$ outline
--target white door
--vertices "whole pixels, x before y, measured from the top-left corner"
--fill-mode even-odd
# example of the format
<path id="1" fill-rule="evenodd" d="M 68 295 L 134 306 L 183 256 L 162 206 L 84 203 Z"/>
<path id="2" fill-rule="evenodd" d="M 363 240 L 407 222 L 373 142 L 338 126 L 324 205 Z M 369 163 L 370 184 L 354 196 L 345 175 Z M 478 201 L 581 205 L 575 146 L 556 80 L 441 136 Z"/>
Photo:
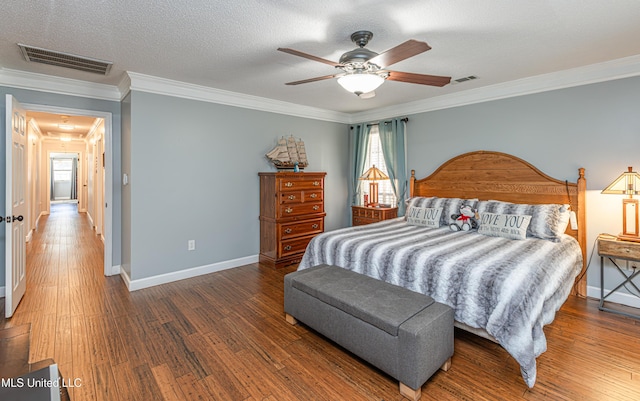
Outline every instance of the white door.
<path id="1" fill-rule="evenodd" d="M 26 197 L 27 179 L 27 146 L 26 113 L 18 101 L 7 93 L 6 98 L 6 206 L 5 224 L 6 222 L 5 249 L 6 260 L 5 267 L 5 312 L 7 318 L 12 316 L 26 290 L 26 237 L 27 229 L 26 225 L 27 207 Z"/>

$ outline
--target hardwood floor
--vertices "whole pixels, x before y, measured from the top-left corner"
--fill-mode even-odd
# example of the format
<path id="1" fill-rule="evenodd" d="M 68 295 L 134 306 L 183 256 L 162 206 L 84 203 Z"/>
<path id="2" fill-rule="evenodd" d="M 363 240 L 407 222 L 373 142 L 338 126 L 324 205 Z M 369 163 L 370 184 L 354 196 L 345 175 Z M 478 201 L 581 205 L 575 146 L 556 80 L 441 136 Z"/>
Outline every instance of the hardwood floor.
<path id="1" fill-rule="evenodd" d="M 119 277 L 103 277 L 101 243 L 90 229 L 86 216 L 64 206 L 54 208 L 51 215 L 43 219 L 28 248 L 28 282 L 27 293 L 12 319 L 0 319 L 0 328 L 32 323 L 30 362 L 53 357 L 66 378 L 79 379 L 82 387 L 69 388 L 73 400 L 402 400 L 394 380 L 303 326 L 292 326 L 285 322 L 283 311 L 283 275 L 292 269 L 277 271 L 255 264 L 129 293 Z M 423 400 L 629 400 L 640 398 L 640 321 L 597 310 L 597 301 L 571 297 L 559 312 L 553 324 L 545 327 L 549 348 L 538 360 L 538 378 L 534 389 L 528 389 L 520 376 L 519 366 L 502 348 L 488 341 L 457 330 L 452 368 L 447 372 L 440 371 L 423 386 Z"/>

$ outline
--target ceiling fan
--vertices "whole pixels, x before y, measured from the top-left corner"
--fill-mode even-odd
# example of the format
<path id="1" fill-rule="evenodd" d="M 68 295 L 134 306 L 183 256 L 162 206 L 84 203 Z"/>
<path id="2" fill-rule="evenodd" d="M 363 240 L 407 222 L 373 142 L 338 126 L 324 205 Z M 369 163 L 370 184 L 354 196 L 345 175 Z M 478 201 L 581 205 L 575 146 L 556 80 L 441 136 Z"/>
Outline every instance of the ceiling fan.
<path id="1" fill-rule="evenodd" d="M 338 83 L 344 88 L 362 98 L 367 98 L 375 96 L 374 90 L 387 80 L 442 87 L 450 82 L 451 77 L 419 74 L 387 70 L 386 67 L 431 49 L 427 43 L 411 39 L 380 54 L 364 48 L 374 35 L 371 31 L 356 31 L 351 36 L 351 40 L 360 47 L 345 53 L 340 58 L 338 63 L 289 48 L 280 48 L 276 50 L 330 65 L 342 71 L 336 74 L 289 82 L 285 85 L 296 85 L 334 78 L 338 78 Z"/>

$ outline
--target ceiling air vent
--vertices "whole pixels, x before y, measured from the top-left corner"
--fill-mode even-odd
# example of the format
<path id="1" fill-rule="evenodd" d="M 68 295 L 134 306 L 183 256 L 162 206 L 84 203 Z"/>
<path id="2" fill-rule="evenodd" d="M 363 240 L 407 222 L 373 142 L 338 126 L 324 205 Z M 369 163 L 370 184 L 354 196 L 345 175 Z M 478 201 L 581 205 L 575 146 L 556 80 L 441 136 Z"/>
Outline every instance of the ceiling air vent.
<path id="1" fill-rule="evenodd" d="M 472 75 L 469 76 L 460 78 L 453 80 L 456 83 L 460 83 L 468 81 L 477 79 L 479 77 Z"/>
<path id="2" fill-rule="evenodd" d="M 50 50 L 19 44 L 18 45 L 26 61 L 40 63 L 57 66 L 104 75 L 107 75 L 111 68 L 112 62 L 94 59 Z"/>

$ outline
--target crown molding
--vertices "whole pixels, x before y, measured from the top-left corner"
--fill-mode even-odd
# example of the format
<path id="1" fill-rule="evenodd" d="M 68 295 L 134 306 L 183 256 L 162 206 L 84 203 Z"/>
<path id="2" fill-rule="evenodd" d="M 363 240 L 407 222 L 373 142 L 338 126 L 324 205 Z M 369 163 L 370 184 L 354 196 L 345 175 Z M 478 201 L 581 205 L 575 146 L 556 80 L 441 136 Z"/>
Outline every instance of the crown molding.
<path id="1" fill-rule="evenodd" d="M 109 85 L 47 75 L 3 68 L 0 68 L 0 85 L 10 87 L 74 96 L 113 101 L 119 101 L 121 96 L 120 92 L 116 86 Z"/>
<path id="2" fill-rule="evenodd" d="M 131 80 L 128 74 L 129 73 L 124 73 L 118 85 L 118 89 L 120 93 L 120 100 L 122 100 L 127 96 L 130 91 L 131 87 Z"/>
<path id="3" fill-rule="evenodd" d="M 348 124 L 416 114 L 443 109 L 555 90 L 636 76 L 640 76 L 640 55 L 628 57 L 596 64 L 521 79 L 489 86 L 481 87 L 421 100 L 355 113 L 347 113 L 328 110 L 207 87 L 131 72 L 124 74 L 117 86 L 108 85 L 15 70 L 0 67 L 0 85 L 10 87 L 114 101 L 120 101 L 132 90 L 171 96 L 293 116 Z"/>
<path id="4" fill-rule="evenodd" d="M 146 92 L 220 104 L 282 114 L 299 117 L 349 124 L 351 118 L 348 113 L 338 112 L 260 97 L 254 96 L 197 85 L 161 78 L 146 75 L 127 71 L 130 81 L 130 90 Z"/>
<path id="5" fill-rule="evenodd" d="M 640 76 L 640 55 L 628 57 L 571 69 L 530 77 L 494 85 L 477 88 L 431 98 L 357 113 L 351 115 L 352 123 L 378 120 L 402 115 L 403 116 L 502 99 L 544 92 L 608 81 L 636 76 Z"/>

